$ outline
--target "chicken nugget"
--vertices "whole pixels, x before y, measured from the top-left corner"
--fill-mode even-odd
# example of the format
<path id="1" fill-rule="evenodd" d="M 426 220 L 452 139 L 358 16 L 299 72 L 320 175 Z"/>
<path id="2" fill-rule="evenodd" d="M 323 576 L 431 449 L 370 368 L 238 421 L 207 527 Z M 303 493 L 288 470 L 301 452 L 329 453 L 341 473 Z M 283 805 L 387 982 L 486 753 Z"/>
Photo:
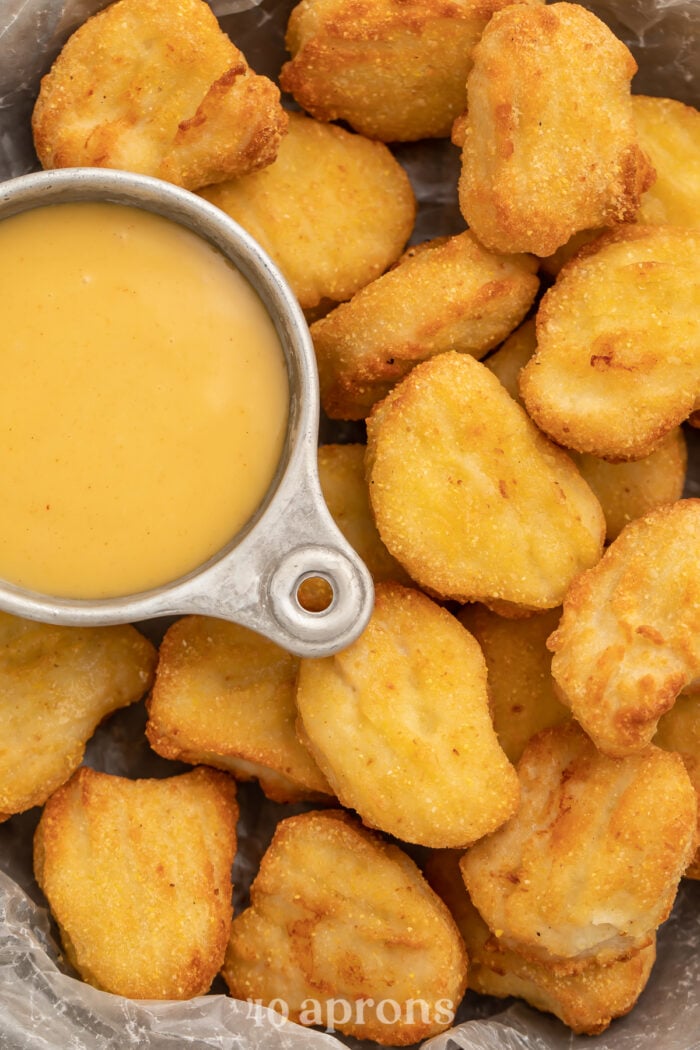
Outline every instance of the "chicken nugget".
<path id="1" fill-rule="evenodd" d="M 697 796 L 699 805 L 697 836 L 698 847 L 685 872 L 685 876 L 694 879 L 700 879 L 700 699 L 699 695 L 686 693 L 679 696 L 672 707 L 659 721 L 657 731 L 653 739 L 655 745 L 669 751 L 678 753 L 682 759 Z"/>
<path id="2" fill-rule="evenodd" d="M 464 939 L 469 961 L 469 988 L 481 994 L 499 997 L 517 996 L 539 1010 L 552 1013 L 577 1034 L 599 1034 L 609 1027 L 611 1019 L 628 1014 L 647 983 L 656 955 L 655 936 L 650 945 L 631 954 L 628 958 L 605 965 L 593 962 L 580 973 L 560 974 L 544 963 L 530 961 L 501 945 L 484 922 L 468 896 L 460 871 L 458 851 L 443 850 L 430 855 L 425 866 L 425 875 L 429 883 L 448 906 Z"/>
<path id="3" fill-rule="evenodd" d="M 637 461 L 613 463 L 585 453 L 569 452 L 573 462 L 600 502 L 606 521 L 606 537 L 608 541 L 614 540 L 625 525 L 657 506 L 680 499 L 684 487 L 687 463 L 687 447 L 681 427 L 676 427 L 665 436 L 654 451 Z M 499 349 L 484 362 L 489 369 L 495 373 L 514 399 L 521 401 L 518 384 L 520 372 L 536 351 L 535 321 L 531 319 L 523 324 Z"/>
<path id="4" fill-rule="evenodd" d="M 155 176 L 190 189 L 249 173 L 273 161 L 286 126 L 286 115 L 279 102 L 279 90 L 268 78 L 254 74 L 240 51 L 221 30 L 208 4 L 202 0 L 119 0 L 86 21 L 69 39 L 48 74 L 43 78 L 32 121 L 35 147 L 43 168 L 94 166 L 120 169 Z"/>
<path id="5" fill-rule="evenodd" d="M 162 642 L 155 684 L 148 704 L 149 720 L 145 731 L 152 748 L 165 758 L 204 764 L 230 772 L 240 780 L 258 779 L 265 794 L 276 802 L 289 802 L 332 794 L 332 790 L 295 733 L 295 687 L 299 659 L 257 633 L 234 623 L 201 616 L 188 616 L 171 625 Z"/>
<path id="6" fill-rule="evenodd" d="M 466 354 L 446 353 L 419 365 L 375 408 L 368 421 L 367 473 L 374 515 L 382 541 L 418 583 L 435 594 L 465 602 L 479 600 L 499 610 L 506 602 L 520 609 L 545 609 L 559 606 L 571 579 L 600 559 L 605 525 L 600 505 L 568 457 L 542 435 L 487 368 Z"/>
<path id="7" fill-rule="evenodd" d="M 517 814 L 502 828 L 469 850 L 459 864 L 473 903 L 500 944 L 535 962 L 544 962 L 560 973 L 575 973 L 594 962 L 604 965 L 653 944 L 653 931 L 669 916 L 679 881 L 695 850 L 697 807 L 695 793 L 680 757 L 651 745 L 639 754 L 616 759 L 601 754 L 580 727 L 572 720 L 538 734 L 528 743 L 518 766 L 522 799 Z"/>
<path id="8" fill-rule="evenodd" d="M 350 298 L 356 291 L 384 272 L 399 256 L 412 231 L 415 217 L 415 199 L 407 174 L 385 145 L 291 112 L 287 136 L 282 140 L 276 160 L 263 170 L 204 190 L 200 193 L 248 230 L 273 258 L 289 282 L 302 307 L 314 308 L 323 300 L 342 301 Z"/>
<path id="9" fill-rule="evenodd" d="M 234 920 L 223 974 L 234 997 L 275 1007 L 282 1002 L 290 1019 L 304 1025 L 319 1025 L 387 1045 L 408 1045 L 450 1026 L 465 989 L 467 962 L 462 941 L 449 911 L 404 852 L 361 827 L 349 814 L 339 811 L 305 813 L 280 822 L 251 889 L 251 906 Z"/>
<path id="10" fill-rule="evenodd" d="M 85 628 L 41 624 L 0 612 L 0 821 L 45 802 L 51 793 L 68 779 L 81 762 L 86 743 L 105 716 L 142 698 L 152 683 L 157 656 L 152 644 L 131 626 Z"/>
<path id="11" fill-rule="evenodd" d="M 35 834 L 34 847 L 34 872 L 59 927 L 66 957 L 86 982 L 105 991 L 135 999 L 185 999 L 206 993 L 224 958 L 231 922 L 231 869 L 236 849 L 237 810 L 234 781 L 226 775 L 204 767 L 166 779 L 133 781 L 83 767 L 48 800 Z"/>
<path id="12" fill-rule="evenodd" d="M 511 5 L 493 15 L 474 51 L 474 64 L 468 80 L 468 98 L 459 193 L 461 210 L 471 229 L 487 248 L 505 252 L 530 252 L 547 257 L 578 231 L 633 220 L 643 193 L 653 181 L 653 168 L 637 143 L 629 89 L 630 80 L 637 67 L 629 51 L 595 15 L 576 4 L 556 3 L 546 6 Z"/>
<path id="13" fill-rule="evenodd" d="M 506 619 L 480 605 L 470 605 L 461 610 L 458 619 L 476 639 L 482 649 L 487 665 L 491 715 L 499 742 L 510 762 L 517 763 L 526 744 L 533 735 L 570 717 L 570 711 L 558 700 L 551 672 L 551 655 L 546 646 L 547 639 L 557 626 L 561 613 L 559 609 L 520 619 Z"/>
<path id="14" fill-rule="evenodd" d="M 290 92 L 303 108 L 321 120 L 342 119 L 367 136 L 389 142 L 449 136 L 452 123 L 466 105 L 466 78 L 472 63 L 472 51 L 491 15 L 514 0 L 384 0 L 303 0 L 291 12 L 285 41 L 293 59 L 283 66 L 279 79 L 284 90 Z M 543 0 L 518 0 L 525 3 L 539 3 Z"/>
<path id="15" fill-rule="evenodd" d="M 485 661 L 477 643 L 452 615 L 420 592 L 387 582 L 376 587 L 375 606 L 368 625 L 358 640 L 330 658 L 301 660 L 297 696 L 302 736 L 342 804 L 357 811 L 366 825 L 383 830 L 407 842 L 437 847 L 467 845 L 498 827 L 516 810 L 518 798 L 517 777 L 498 743 L 489 714 Z"/>
<path id="16" fill-rule="evenodd" d="M 333 518 L 343 534 L 359 555 L 369 570 L 375 583 L 391 580 L 406 584 L 410 582 L 406 572 L 389 553 L 379 537 L 370 507 L 368 489 L 364 474 L 365 446 L 360 444 L 330 444 L 319 447 L 318 454 L 319 477 L 324 498 Z M 329 594 L 324 580 L 312 578 L 304 582 L 299 589 L 298 596 L 302 605 L 313 612 L 327 608 Z"/>
<path id="17" fill-rule="evenodd" d="M 563 446 L 611 460 L 640 459 L 652 452 L 667 433 L 690 415 L 700 391 L 700 274 L 697 261 L 700 250 L 700 232 L 674 227 L 627 226 L 605 234 L 584 248 L 560 273 L 556 283 L 544 296 L 537 315 L 537 353 L 520 374 L 520 390 L 528 411 L 540 428 Z"/>
<path id="18" fill-rule="evenodd" d="M 574 581 L 565 598 L 561 623 L 547 643 L 554 654 L 551 668 L 562 699 L 602 752 L 611 755 L 627 755 L 642 750 L 652 739 L 660 716 L 670 709 L 679 693 L 700 675 L 700 568 L 696 554 L 700 545 L 700 499 L 691 499 L 660 507 L 628 525 L 609 548 L 598 565 Z"/>
<path id="19" fill-rule="evenodd" d="M 331 418 L 365 419 L 373 405 L 419 362 L 450 349 L 481 357 L 505 338 L 522 320 L 533 301 L 539 285 L 534 260 L 527 256 L 505 257 L 484 250 L 468 231 L 454 237 L 436 240 L 406 254 L 396 267 L 358 293 L 349 303 L 341 305 L 310 328 L 318 364 L 323 408 Z"/>

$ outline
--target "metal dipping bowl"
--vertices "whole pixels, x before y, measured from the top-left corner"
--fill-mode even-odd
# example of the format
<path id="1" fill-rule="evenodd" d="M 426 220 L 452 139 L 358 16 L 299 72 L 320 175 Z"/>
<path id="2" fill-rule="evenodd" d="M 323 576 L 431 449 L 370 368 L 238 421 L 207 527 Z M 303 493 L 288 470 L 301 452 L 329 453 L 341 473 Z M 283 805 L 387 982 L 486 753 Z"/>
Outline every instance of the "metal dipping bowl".
<path id="1" fill-rule="evenodd" d="M 91 626 L 138 621 L 176 614 L 197 613 L 230 620 L 261 633 L 295 654 L 314 657 L 332 654 L 351 643 L 363 631 L 372 609 L 373 585 L 367 569 L 335 525 L 322 497 L 317 470 L 319 395 L 314 352 L 305 319 L 291 290 L 266 254 L 244 230 L 213 205 L 191 193 L 157 179 L 114 170 L 83 168 L 41 172 L 0 183 L 0 220 L 35 207 L 68 202 L 97 201 L 128 205 L 153 212 L 188 228 L 212 244 L 247 278 L 272 318 L 286 358 L 290 395 L 286 441 L 275 476 L 260 507 L 246 525 L 213 557 L 188 574 L 162 586 L 126 597 L 80 600 L 46 596 L 0 580 L 0 609 L 27 618 L 53 623 Z M 333 598 L 323 612 L 307 612 L 298 601 L 298 589 L 306 579 L 319 576 L 331 586 Z"/>

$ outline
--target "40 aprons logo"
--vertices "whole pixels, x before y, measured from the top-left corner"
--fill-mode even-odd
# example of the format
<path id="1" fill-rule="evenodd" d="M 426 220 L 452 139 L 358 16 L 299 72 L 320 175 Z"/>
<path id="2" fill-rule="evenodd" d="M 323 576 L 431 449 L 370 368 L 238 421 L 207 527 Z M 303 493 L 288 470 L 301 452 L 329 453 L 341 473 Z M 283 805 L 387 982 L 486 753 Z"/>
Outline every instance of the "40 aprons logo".
<path id="1" fill-rule="evenodd" d="M 366 1024 L 371 1019 L 387 1025 L 403 1024 L 408 1025 L 433 1023 L 437 1025 L 448 1026 L 454 1021 L 455 1007 L 452 1000 L 442 999 L 430 1003 L 422 999 L 409 999 L 402 1002 L 387 998 L 376 1001 L 370 997 L 351 1001 L 340 998 L 319 999 L 307 998 L 296 1008 L 283 999 L 276 998 L 266 1002 L 261 999 L 248 1000 L 248 1017 L 259 1027 L 268 1022 L 280 1028 L 290 1019 L 306 1026 L 323 1027 L 329 1033 L 351 1026 Z"/>

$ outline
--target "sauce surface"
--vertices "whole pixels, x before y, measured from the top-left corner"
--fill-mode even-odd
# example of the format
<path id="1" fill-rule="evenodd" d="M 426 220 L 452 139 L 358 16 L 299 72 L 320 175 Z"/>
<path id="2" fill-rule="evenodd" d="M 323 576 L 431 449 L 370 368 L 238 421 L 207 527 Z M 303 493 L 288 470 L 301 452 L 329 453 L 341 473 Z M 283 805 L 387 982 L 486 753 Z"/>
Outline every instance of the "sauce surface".
<path id="1" fill-rule="evenodd" d="M 148 212 L 115 204 L 83 203 L 46 206 L 0 221 L 0 578 L 49 595 L 77 598 L 115 597 L 135 593 L 173 580 L 203 563 L 230 541 L 263 501 L 279 461 L 286 433 L 289 393 L 285 360 L 273 322 L 249 283 L 219 252 L 191 232 Z"/>

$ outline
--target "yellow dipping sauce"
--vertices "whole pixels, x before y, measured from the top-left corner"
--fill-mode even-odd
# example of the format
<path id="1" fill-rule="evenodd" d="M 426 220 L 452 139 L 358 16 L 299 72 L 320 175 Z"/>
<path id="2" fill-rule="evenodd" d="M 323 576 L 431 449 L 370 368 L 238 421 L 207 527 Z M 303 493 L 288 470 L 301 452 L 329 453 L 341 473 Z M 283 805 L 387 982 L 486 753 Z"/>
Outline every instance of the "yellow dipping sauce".
<path id="1" fill-rule="evenodd" d="M 166 583 L 196 568 L 227 544 L 258 508 L 276 471 L 286 434 L 289 394 L 285 358 L 272 320 L 247 280 L 206 241 L 160 216 L 116 204 L 80 203 L 41 207 L 0 221 L 0 578 L 49 595 L 87 599 L 128 595 Z"/>

